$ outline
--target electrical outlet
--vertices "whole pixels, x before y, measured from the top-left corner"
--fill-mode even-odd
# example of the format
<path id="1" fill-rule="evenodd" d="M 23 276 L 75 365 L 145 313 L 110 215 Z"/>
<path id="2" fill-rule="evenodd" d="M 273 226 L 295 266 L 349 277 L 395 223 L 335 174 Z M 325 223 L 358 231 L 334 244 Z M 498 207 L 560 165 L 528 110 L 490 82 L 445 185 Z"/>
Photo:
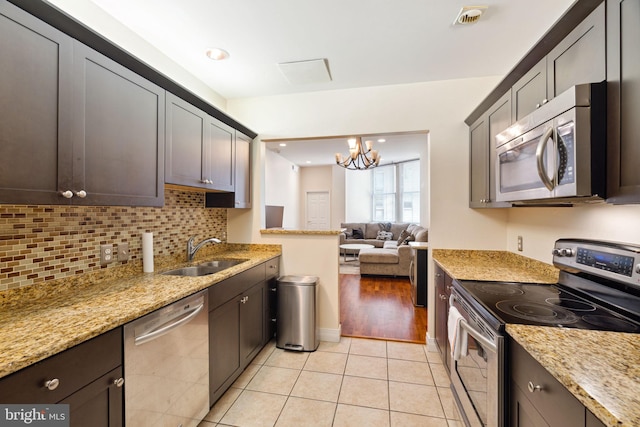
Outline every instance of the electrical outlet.
<path id="1" fill-rule="evenodd" d="M 522 236 L 518 236 L 517 239 L 517 250 L 519 251 L 523 251 L 523 240 Z"/>
<path id="2" fill-rule="evenodd" d="M 119 243 L 117 246 L 117 261 L 128 261 L 129 257 L 129 244 L 127 243 Z"/>
<path id="3" fill-rule="evenodd" d="M 115 260 L 113 246 L 111 245 L 100 245 L 100 263 L 101 265 L 105 265 L 114 261 Z"/>

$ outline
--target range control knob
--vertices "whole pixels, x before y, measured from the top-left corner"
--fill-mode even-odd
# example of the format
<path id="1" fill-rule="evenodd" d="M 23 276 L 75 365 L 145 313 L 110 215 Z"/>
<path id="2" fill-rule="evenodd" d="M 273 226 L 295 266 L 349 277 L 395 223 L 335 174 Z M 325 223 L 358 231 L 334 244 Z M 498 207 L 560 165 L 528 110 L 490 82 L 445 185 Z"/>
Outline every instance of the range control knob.
<path id="1" fill-rule="evenodd" d="M 563 256 L 570 257 L 574 256 L 574 250 L 570 248 L 564 248 L 560 250 L 561 255 Z"/>
<path id="2" fill-rule="evenodd" d="M 640 275 L 640 264 L 636 265 L 636 273 L 639 273 Z"/>
<path id="3" fill-rule="evenodd" d="M 561 254 L 561 250 L 557 248 L 554 248 L 552 251 L 552 255 L 555 256 L 562 256 Z"/>

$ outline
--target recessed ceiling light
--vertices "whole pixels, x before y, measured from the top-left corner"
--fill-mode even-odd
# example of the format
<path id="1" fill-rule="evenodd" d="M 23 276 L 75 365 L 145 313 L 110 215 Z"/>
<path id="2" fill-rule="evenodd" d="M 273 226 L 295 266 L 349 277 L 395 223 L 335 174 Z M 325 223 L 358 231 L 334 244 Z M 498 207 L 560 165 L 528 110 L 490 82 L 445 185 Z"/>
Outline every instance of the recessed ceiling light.
<path id="1" fill-rule="evenodd" d="M 280 143 L 279 146 L 281 147 L 285 147 L 288 145 L 285 143 Z"/>
<path id="2" fill-rule="evenodd" d="M 307 164 L 311 164 L 312 162 L 309 160 L 306 161 Z"/>
<path id="3" fill-rule="evenodd" d="M 218 61 L 227 59 L 230 55 L 229 54 L 226 50 L 219 48 L 209 48 L 206 52 L 207 57 L 211 58 L 210 59 Z"/>
<path id="4" fill-rule="evenodd" d="M 386 142 L 386 139 L 380 138 L 382 139 L 378 139 L 377 141 L 378 143 L 382 143 Z"/>

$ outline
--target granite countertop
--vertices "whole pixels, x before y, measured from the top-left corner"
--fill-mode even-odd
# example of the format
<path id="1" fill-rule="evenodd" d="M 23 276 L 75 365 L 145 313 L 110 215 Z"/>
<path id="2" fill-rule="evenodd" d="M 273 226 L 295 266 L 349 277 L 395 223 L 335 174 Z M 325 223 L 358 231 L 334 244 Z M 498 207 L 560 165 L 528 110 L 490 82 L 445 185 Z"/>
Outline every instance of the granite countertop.
<path id="1" fill-rule="evenodd" d="M 507 324 L 506 331 L 512 337 L 599 419 L 609 427 L 640 426 L 640 334 L 621 333 L 549 327 Z"/>
<path id="2" fill-rule="evenodd" d="M 162 275 L 161 272 L 186 265 L 184 258 L 156 257 L 154 273 L 142 273 L 141 262 L 129 264 L 120 268 L 107 269 L 96 274 L 91 273 L 2 292 L 0 296 L 0 378 L 92 338 L 239 273 L 281 255 L 281 245 L 243 245 L 223 244 L 209 250 L 203 247 L 192 264 L 214 259 L 241 259 L 246 261 L 215 274 L 197 277 L 190 277 Z"/>
<path id="3" fill-rule="evenodd" d="M 559 270 L 551 265 L 529 258 L 505 251 L 461 250 L 435 249 L 431 252 L 433 258 L 450 276 L 460 280 L 497 281 L 531 283 L 558 283 Z"/>

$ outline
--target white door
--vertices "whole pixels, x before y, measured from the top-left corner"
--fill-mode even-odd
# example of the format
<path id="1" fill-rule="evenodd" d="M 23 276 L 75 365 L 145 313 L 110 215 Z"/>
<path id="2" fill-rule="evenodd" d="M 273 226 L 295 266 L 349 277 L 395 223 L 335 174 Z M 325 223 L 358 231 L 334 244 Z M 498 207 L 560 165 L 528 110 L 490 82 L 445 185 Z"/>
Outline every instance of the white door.
<path id="1" fill-rule="evenodd" d="M 319 230 L 328 230 L 330 225 L 330 213 L 329 192 L 307 192 L 306 203 L 306 229 Z"/>

